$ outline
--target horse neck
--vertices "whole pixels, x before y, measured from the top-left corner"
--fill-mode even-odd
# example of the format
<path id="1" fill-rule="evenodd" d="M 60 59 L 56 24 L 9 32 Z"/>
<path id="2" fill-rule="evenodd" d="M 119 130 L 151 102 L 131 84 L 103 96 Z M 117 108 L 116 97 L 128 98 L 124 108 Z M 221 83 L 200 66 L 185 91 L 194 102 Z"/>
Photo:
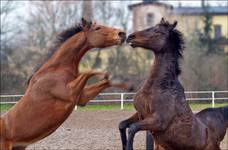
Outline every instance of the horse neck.
<path id="1" fill-rule="evenodd" d="M 155 53 L 155 59 L 150 72 L 149 77 L 146 81 L 145 86 L 146 89 L 150 89 L 152 85 L 156 84 L 155 83 L 159 85 L 166 84 L 168 84 L 166 83 L 171 81 L 169 80 L 174 80 L 178 78 L 179 72 L 179 68 L 177 55 L 174 54 L 170 52 L 171 53 Z M 165 49 L 164 51 L 166 51 Z"/>
<path id="2" fill-rule="evenodd" d="M 88 46 L 87 41 L 84 33 L 83 32 L 79 32 L 61 45 L 59 49 L 56 52 L 49 60 L 47 63 L 49 68 L 49 66 L 53 66 L 52 67 L 54 66 L 58 68 L 59 67 L 64 67 L 65 71 L 66 69 L 71 72 L 75 75 L 78 74 L 79 70 L 79 63 L 84 54 L 90 49 L 89 44 Z"/>

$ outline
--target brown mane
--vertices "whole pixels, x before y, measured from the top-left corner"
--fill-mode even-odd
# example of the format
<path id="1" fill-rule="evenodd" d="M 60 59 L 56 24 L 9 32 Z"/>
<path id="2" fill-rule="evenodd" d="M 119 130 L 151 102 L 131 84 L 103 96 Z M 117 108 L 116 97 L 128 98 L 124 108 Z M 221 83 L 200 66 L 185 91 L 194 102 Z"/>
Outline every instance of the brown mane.
<path id="1" fill-rule="evenodd" d="M 54 41 L 52 46 L 50 47 L 48 53 L 49 51 L 48 55 L 49 57 L 53 55 L 53 54 L 64 42 L 77 33 L 83 30 L 83 28 L 81 24 L 77 24 L 73 26 L 64 30 L 57 35 Z"/>
<path id="2" fill-rule="evenodd" d="M 71 27 L 64 30 L 58 34 L 57 35 L 54 39 L 51 45 L 48 49 L 48 54 L 44 57 L 43 61 L 40 62 L 34 69 L 31 76 L 28 79 L 26 83 L 26 85 L 28 85 L 35 72 L 37 72 L 46 61 L 53 55 L 64 42 L 74 35 L 82 31 L 83 29 L 83 27 L 81 23 L 79 23 Z"/>

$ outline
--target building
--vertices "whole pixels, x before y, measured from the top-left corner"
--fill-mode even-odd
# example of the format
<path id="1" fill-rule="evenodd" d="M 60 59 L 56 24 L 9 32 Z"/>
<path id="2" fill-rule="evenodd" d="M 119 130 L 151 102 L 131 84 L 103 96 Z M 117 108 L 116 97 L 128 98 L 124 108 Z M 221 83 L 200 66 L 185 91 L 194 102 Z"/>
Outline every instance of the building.
<path id="1" fill-rule="evenodd" d="M 135 31 L 147 28 L 152 26 L 158 23 L 162 17 L 163 17 L 171 22 L 175 20 L 179 21 L 178 22 L 178 29 L 183 32 L 184 35 L 187 36 L 195 31 L 203 31 L 203 26 L 204 26 L 203 22 L 205 11 L 204 7 L 180 7 L 182 6 L 176 7 L 160 2 L 156 0 L 143 0 L 143 2 L 131 5 L 129 7 L 133 14 L 133 30 Z M 228 36 L 228 8 L 224 6 L 218 6 L 216 7 L 212 6 L 207 8 L 207 13 L 211 15 L 212 19 L 212 38 L 219 39 L 223 39 L 223 42 L 221 43 L 224 47 L 224 51 L 228 53 L 228 44 L 227 40 Z"/>

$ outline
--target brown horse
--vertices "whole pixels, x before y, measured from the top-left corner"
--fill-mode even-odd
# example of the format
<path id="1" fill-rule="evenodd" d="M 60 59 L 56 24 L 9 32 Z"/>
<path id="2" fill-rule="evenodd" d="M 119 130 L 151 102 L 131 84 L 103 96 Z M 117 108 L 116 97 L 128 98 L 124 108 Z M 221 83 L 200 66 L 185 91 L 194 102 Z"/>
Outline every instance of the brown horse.
<path id="1" fill-rule="evenodd" d="M 176 20 L 173 25 L 162 19 L 160 23 L 155 26 L 145 30 L 136 32 L 132 34 L 128 37 L 127 42 L 133 47 L 141 47 L 153 51 L 155 55 L 155 60 L 149 76 L 142 87 L 137 93 L 134 99 L 134 105 L 137 111 L 133 116 L 119 124 L 119 128 L 123 145 L 123 149 L 132 150 L 133 148 L 133 141 L 135 133 L 141 130 L 147 130 L 151 131 L 155 140 L 156 149 L 177 150 L 220 150 L 219 145 L 225 134 L 228 126 L 228 107 L 213 109 L 207 109 L 200 112 L 196 115 L 194 115 L 186 101 L 183 87 L 182 86 L 178 79 L 180 73 L 179 60 L 182 56 L 182 52 L 184 43 L 181 33 L 175 29 L 177 24 Z M 128 140 L 126 134 L 126 129 L 128 126 Z"/>
<path id="2" fill-rule="evenodd" d="M 125 84 L 115 84 L 108 80 L 108 77 L 106 73 L 91 71 L 84 73 L 80 73 L 78 68 L 80 60 L 87 51 L 93 48 L 102 48 L 119 44 L 125 41 L 125 33 L 121 30 L 96 24 L 82 19 L 82 23 L 64 31 L 58 36 L 55 51 L 48 61 L 44 64 L 41 67 L 32 77 L 24 95 L 17 104 L 12 107 L 9 111 L 1 116 L 0 125 L 0 142 L 1 150 L 8 150 L 25 149 L 26 146 L 43 138 L 49 135 L 57 129 L 67 118 L 74 109 L 75 105 L 85 106 L 87 102 L 93 98 L 104 89 L 113 86 L 125 88 Z M 92 85 L 86 86 L 86 83 L 89 78 L 96 75 L 103 76 L 102 80 Z"/>

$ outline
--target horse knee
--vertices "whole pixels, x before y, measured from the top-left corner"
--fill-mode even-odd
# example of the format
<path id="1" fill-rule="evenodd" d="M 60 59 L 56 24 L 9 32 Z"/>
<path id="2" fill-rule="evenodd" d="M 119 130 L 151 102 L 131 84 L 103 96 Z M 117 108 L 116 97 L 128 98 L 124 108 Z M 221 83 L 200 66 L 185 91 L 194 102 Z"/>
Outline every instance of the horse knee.
<path id="1" fill-rule="evenodd" d="M 131 124 L 128 130 L 128 134 L 135 134 L 139 129 L 139 128 L 136 124 L 132 124 L 132 126 Z"/>
<path id="2" fill-rule="evenodd" d="M 119 130 L 123 130 L 127 128 L 129 125 L 129 123 L 125 120 L 119 123 Z"/>

